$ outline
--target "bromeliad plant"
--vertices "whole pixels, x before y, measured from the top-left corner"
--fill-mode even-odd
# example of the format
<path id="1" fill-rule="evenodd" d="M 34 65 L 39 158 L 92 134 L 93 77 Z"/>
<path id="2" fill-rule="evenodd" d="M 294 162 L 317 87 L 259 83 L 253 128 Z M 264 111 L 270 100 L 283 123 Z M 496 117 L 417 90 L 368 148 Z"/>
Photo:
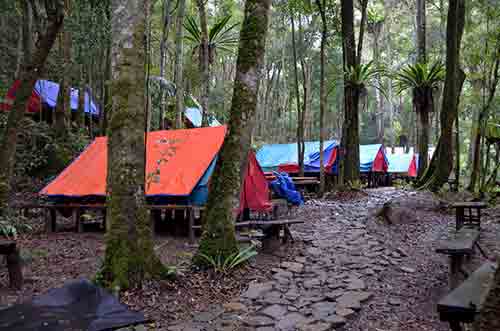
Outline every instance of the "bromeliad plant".
<path id="1" fill-rule="evenodd" d="M 417 113 L 419 129 L 418 150 L 419 155 L 428 155 L 429 129 L 429 113 L 433 112 L 434 102 L 433 94 L 445 77 L 445 68 L 440 62 L 436 62 L 431 66 L 425 63 L 419 63 L 406 66 L 399 71 L 393 74 L 393 80 L 395 83 L 396 92 L 400 94 L 406 91 L 412 91 L 414 109 Z M 419 177 L 423 174 L 427 167 L 427 157 L 419 157 L 418 173 Z"/>
<path id="2" fill-rule="evenodd" d="M 377 82 L 379 77 L 386 75 L 386 70 L 380 67 L 376 67 L 372 61 L 368 62 L 370 63 L 356 65 L 352 67 L 347 68 L 345 72 L 344 78 L 348 84 L 355 88 L 360 93 L 368 87 L 372 87 L 378 90 L 385 96 L 387 95 L 384 90 Z"/>
<path id="3" fill-rule="evenodd" d="M 440 82 L 444 81 L 445 73 L 445 68 L 441 62 L 436 62 L 431 66 L 425 63 L 419 63 L 411 65 L 408 65 L 392 75 L 395 82 L 396 91 L 399 95 L 405 91 L 412 90 L 413 92 L 414 101 L 424 104 L 426 102 L 432 102 L 432 94 L 434 90 L 438 88 Z"/>
<path id="4" fill-rule="evenodd" d="M 248 260 L 257 255 L 257 252 L 254 245 L 248 247 L 225 258 L 222 257 L 222 254 L 218 254 L 218 255 L 214 257 L 199 253 L 199 257 L 205 262 L 205 265 L 212 269 L 217 273 L 228 273 L 245 263 L 249 261 Z"/>
<path id="5" fill-rule="evenodd" d="M 231 15 L 227 15 L 216 21 L 209 29 L 208 35 L 209 63 L 212 64 L 218 51 L 227 52 L 232 52 L 238 44 L 239 40 L 237 33 L 235 31 L 235 27 L 239 25 L 239 22 L 230 24 Z M 186 39 L 193 44 L 193 54 L 201 50 L 201 30 L 199 24 L 193 16 L 187 16 L 184 26 L 187 32 Z"/>

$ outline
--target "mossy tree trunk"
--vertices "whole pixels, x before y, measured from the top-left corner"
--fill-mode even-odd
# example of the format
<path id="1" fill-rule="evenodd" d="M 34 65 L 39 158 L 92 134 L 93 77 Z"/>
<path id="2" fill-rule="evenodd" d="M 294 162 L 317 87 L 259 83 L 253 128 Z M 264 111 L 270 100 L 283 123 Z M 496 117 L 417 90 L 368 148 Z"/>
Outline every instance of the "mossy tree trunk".
<path id="1" fill-rule="evenodd" d="M 176 113 L 175 128 L 179 129 L 182 128 L 182 121 L 184 109 L 184 94 L 183 63 L 183 57 L 184 41 L 183 43 L 184 35 L 184 27 L 183 25 L 185 12 L 186 0 L 179 0 L 177 6 L 176 29 L 175 46 L 175 59 L 174 80 L 176 87 Z"/>
<path id="2" fill-rule="evenodd" d="M 25 110 L 35 84 L 43 71 L 47 58 L 61 28 L 63 24 L 64 16 L 64 4 L 63 0 L 53 0 L 49 1 L 45 1 L 48 21 L 44 33 L 40 35 L 36 48 L 30 58 L 25 57 L 21 66 L 19 79 L 20 85 L 17 91 L 15 100 L 8 117 L 8 122 L 1 141 L 0 154 L 0 213 L 3 213 L 6 209 L 10 192 L 10 180 L 13 174 L 17 140 L 17 132 L 19 124 L 25 114 Z"/>
<path id="3" fill-rule="evenodd" d="M 419 155 L 418 162 L 418 177 L 421 178 L 428 166 L 428 159 L 429 131 L 429 114 L 431 111 L 433 106 L 432 101 L 432 90 L 426 87 L 418 89 L 414 89 L 413 94 L 414 92 L 413 98 L 414 106 L 418 121 L 418 127 L 417 150 Z"/>
<path id="4" fill-rule="evenodd" d="M 461 88 L 465 75 L 460 68 L 460 45 L 463 32 L 465 17 L 465 0 L 450 0 L 448 9 L 447 30 L 446 61 L 446 73 L 441 112 L 441 135 L 429 167 L 417 185 L 421 188 L 433 190 L 438 190 L 447 182 L 453 167 L 453 159 L 454 155 L 452 146 L 453 136 L 453 126 L 458 114 L 458 104 Z"/>
<path id="5" fill-rule="evenodd" d="M 349 184 L 359 181 L 360 176 L 359 163 L 359 116 L 358 112 L 360 91 L 358 87 L 350 83 L 346 73 L 344 79 L 344 120 L 342 132 L 341 147 L 341 163 L 340 176 L 341 182 Z M 341 16 L 344 72 L 347 72 L 348 68 L 354 68 L 357 62 L 354 29 L 354 13 L 352 0 L 341 0 Z"/>
<path id="6" fill-rule="evenodd" d="M 197 5 L 199 13 L 201 36 L 201 43 L 199 49 L 199 62 L 201 78 L 201 83 L 200 104 L 202 108 L 202 126 L 208 126 L 208 118 L 207 114 L 209 102 L 210 78 L 210 71 L 209 64 L 210 64 L 209 55 L 208 25 L 205 4 L 205 0 L 197 0 Z"/>
<path id="7" fill-rule="evenodd" d="M 236 72 L 228 132 L 212 177 L 211 188 L 208 199 L 202 237 L 200 243 L 199 252 L 212 257 L 219 256 L 226 257 L 238 250 L 235 234 L 234 223 L 239 206 L 239 197 L 242 177 L 241 165 L 245 163 L 249 146 L 248 134 L 257 108 L 257 99 L 264 60 L 266 40 L 271 0 L 247 0 L 245 6 L 245 14 L 241 29 Z M 204 264 L 198 255 L 195 259 L 196 264 Z"/>
<path id="8" fill-rule="evenodd" d="M 325 192 L 325 177 L 324 156 L 324 152 L 323 150 L 325 137 L 324 118 L 327 107 L 326 77 L 326 50 L 328 34 L 328 28 L 326 16 L 326 0 L 316 0 L 316 4 L 320 13 L 322 23 L 320 57 L 320 116 L 319 120 L 320 132 L 320 185 L 319 192 L 320 196 L 323 196 Z"/>
<path id="9" fill-rule="evenodd" d="M 112 0 L 113 21 L 112 30 L 113 43 L 112 48 L 112 109 L 108 131 L 108 177 L 107 226 L 105 258 L 102 273 L 106 287 L 122 289 L 139 285 L 144 279 L 152 277 L 161 271 L 161 264 L 154 254 L 151 224 L 145 201 L 145 141 L 144 137 L 145 125 L 145 86 L 146 82 L 145 65 L 146 54 L 145 47 L 147 19 L 146 14 L 149 1 L 131 0 Z"/>

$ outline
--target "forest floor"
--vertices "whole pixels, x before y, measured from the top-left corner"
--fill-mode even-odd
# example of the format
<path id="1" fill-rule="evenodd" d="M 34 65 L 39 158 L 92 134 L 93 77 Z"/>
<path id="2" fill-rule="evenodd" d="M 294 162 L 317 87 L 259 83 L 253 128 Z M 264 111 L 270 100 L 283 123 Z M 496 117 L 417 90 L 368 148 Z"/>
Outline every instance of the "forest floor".
<path id="1" fill-rule="evenodd" d="M 140 289 L 123 293 L 121 299 L 133 309 L 140 310 L 156 322 L 150 325 L 151 330 L 311 330 L 376 331 L 448 331 L 448 326 L 437 319 L 436 304 L 447 291 L 447 258 L 434 252 L 435 246 L 455 228 L 454 215 L 431 194 L 388 188 L 365 190 L 355 195 L 333 195 L 328 199 L 310 200 L 302 207 L 295 210 L 295 217 L 306 222 L 292 227 L 295 243 L 282 246 L 271 254 L 261 252 L 252 263 L 228 276 L 205 273 L 190 269 L 189 262 L 196 248 L 187 244 L 186 239 L 158 236 L 155 243 L 157 253 L 165 264 L 177 266 L 180 271 L 176 281 L 149 281 Z M 5 268 L 0 269 L 0 305 L 7 305 L 26 300 L 53 287 L 59 287 L 67 280 L 84 277 L 90 279 L 96 274 L 104 253 L 104 238 L 102 233 L 90 232 L 79 234 L 71 232 L 59 232 L 55 234 L 33 234 L 19 239 L 23 257 L 28 262 L 25 268 L 27 283 L 21 292 L 6 289 L 8 280 Z M 484 211 L 481 234 L 481 245 L 491 257 L 500 253 L 500 206 Z M 386 202 L 394 199 L 422 202 L 411 209 L 412 216 L 390 225 L 373 215 Z M 480 264 L 482 259 L 477 253 L 473 264 Z"/>

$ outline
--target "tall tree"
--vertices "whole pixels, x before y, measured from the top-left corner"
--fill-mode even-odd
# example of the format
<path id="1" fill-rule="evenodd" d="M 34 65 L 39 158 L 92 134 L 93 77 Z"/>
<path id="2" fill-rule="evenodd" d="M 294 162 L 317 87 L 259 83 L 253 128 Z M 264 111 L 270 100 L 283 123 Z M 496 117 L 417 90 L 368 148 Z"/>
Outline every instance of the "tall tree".
<path id="1" fill-rule="evenodd" d="M 7 125 L 1 141 L 0 156 L 0 213 L 5 212 L 7 206 L 9 194 L 11 189 L 10 184 L 10 180 L 13 173 L 15 158 L 17 140 L 18 126 L 23 117 L 34 87 L 36 82 L 40 77 L 51 49 L 63 24 L 64 18 L 64 4 L 63 0 L 45 0 L 45 9 L 47 16 L 47 24 L 44 32 L 40 35 L 35 48 L 31 57 L 25 57 L 21 66 L 19 75 L 20 85 L 16 93 L 16 97 L 9 115 Z"/>
<path id="2" fill-rule="evenodd" d="M 417 150 L 419 155 L 418 162 L 418 176 L 421 177 L 427 168 L 428 164 L 428 160 L 429 128 L 429 114 L 433 108 L 433 90 L 423 91 L 423 95 L 419 95 L 419 91 L 415 88 L 413 95 L 413 102 L 416 112 L 418 125 L 417 128 L 418 133 L 417 142 Z M 416 63 L 423 64 L 427 63 L 426 46 L 426 0 L 417 0 L 416 28 L 417 44 L 417 56 Z"/>
<path id="3" fill-rule="evenodd" d="M 304 173 L 304 153 L 305 149 L 304 136 L 304 126 L 303 115 L 300 103 L 299 81 L 298 74 L 298 60 L 297 56 L 296 33 L 294 14 L 292 9 L 290 9 L 290 15 L 292 32 L 291 36 L 292 40 L 293 62 L 294 72 L 294 82 L 296 102 L 297 112 L 297 139 L 298 159 L 299 173 L 302 177 Z"/>
<path id="4" fill-rule="evenodd" d="M 205 5 L 205 0 L 197 0 L 197 4 L 199 13 L 201 33 L 201 41 L 199 49 L 199 62 L 201 77 L 201 87 L 200 102 L 202 109 L 202 126 L 205 126 L 207 123 L 207 119 L 206 112 L 208 111 L 210 82 L 209 53 L 209 47 L 208 24 Z"/>
<path id="5" fill-rule="evenodd" d="M 344 75 L 344 122 L 342 130 L 341 149 L 341 161 L 340 178 L 341 182 L 348 184 L 353 184 L 359 181 L 360 176 L 359 163 L 359 101 L 360 93 L 364 90 L 364 85 L 355 77 L 359 71 L 362 48 L 358 46 L 358 53 L 356 56 L 356 47 L 354 31 L 354 9 L 352 0 L 341 0 L 341 19 Z M 365 26 L 362 18 L 359 35 L 362 39 Z M 363 1 L 362 12 L 362 17 L 366 17 L 366 5 Z M 359 40 L 360 44 L 363 41 Z"/>
<path id="6" fill-rule="evenodd" d="M 63 26 L 63 32 L 60 38 L 60 45 L 63 61 L 63 76 L 61 82 L 60 82 L 58 98 L 55 110 L 55 131 L 58 137 L 63 140 L 66 138 L 69 125 L 71 121 L 71 110 L 70 97 L 71 91 L 72 59 L 71 55 L 72 41 L 72 35 L 69 26 Z M 64 0 L 65 10 L 67 16 L 71 15 L 71 0 Z"/>
<path id="7" fill-rule="evenodd" d="M 183 26 L 185 11 L 186 4 L 186 0 L 179 0 L 177 8 L 176 29 L 176 33 L 175 42 L 176 46 L 175 51 L 175 62 L 174 79 L 176 87 L 176 113 L 175 128 L 182 128 L 182 118 L 184 110 L 184 94 L 183 63 L 183 56 L 184 48 L 183 44 L 184 36 L 184 26 Z"/>
<path id="8" fill-rule="evenodd" d="M 489 112 L 492 106 L 498 85 L 500 81 L 500 38 L 499 38 L 496 46 L 492 53 L 493 63 L 491 67 L 491 71 L 488 72 L 487 83 L 488 95 L 486 101 L 479 112 L 478 121 L 477 123 L 473 123 L 473 129 L 476 129 L 473 133 L 472 166 L 469 186 L 468 189 L 474 192 L 479 181 L 481 160 L 481 141 L 483 140 L 484 130 L 489 114 Z"/>
<path id="9" fill-rule="evenodd" d="M 146 31 L 149 0 L 112 0 L 113 25 L 112 30 L 113 41 L 112 50 L 112 88 L 113 94 L 112 109 L 108 133 L 108 190 L 107 213 L 108 227 L 106 237 L 106 249 L 102 273 L 107 287 L 123 289 L 138 285 L 146 278 L 154 276 L 161 271 L 161 265 L 153 250 L 152 230 L 149 220 L 145 198 L 145 141 L 144 137 L 146 121 L 145 114 L 145 96 L 146 77 L 145 68 L 147 35 Z"/>
<path id="10" fill-rule="evenodd" d="M 326 78 L 326 50 L 328 34 L 328 28 L 326 16 L 326 0 L 316 0 L 316 4 L 320 13 L 322 23 L 320 57 L 320 117 L 319 119 L 320 133 L 320 187 L 319 192 L 322 197 L 325 191 L 325 178 L 324 155 L 323 149 L 325 137 L 324 118 L 327 107 Z"/>
<path id="11" fill-rule="evenodd" d="M 458 105 L 462 84 L 466 76 L 460 68 L 460 48 L 465 20 L 465 0 L 450 0 L 448 9 L 446 41 L 446 72 L 441 111 L 441 135 L 437 147 L 430 164 L 426 172 L 417 185 L 423 188 L 428 188 L 432 190 L 437 190 L 447 182 L 453 166 L 453 151 L 452 147 L 453 135 L 453 126 L 458 114 Z"/>
<path id="12" fill-rule="evenodd" d="M 232 103 L 228 128 L 228 132 L 212 177 L 211 188 L 207 204 L 202 236 L 199 248 L 199 252 L 212 257 L 220 256 L 225 258 L 238 250 L 234 229 L 235 211 L 239 210 L 239 196 L 242 178 L 242 169 L 246 161 L 249 144 L 248 135 L 251 134 L 253 117 L 256 111 L 259 88 L 264 60 L 266 40 L 271 0 L 247 0 L 245 6 L 245 14 L 241 30 Z M 201 264 L 204 262 L 198 256 L 194 261 Z"/>
<path id="13" fill-rule="evenodd" d="M 165 78 L 166 71 L 167 57 L 168 35 L 170 30 L 171 20 L 170 13 L 173 1 L 171 0 L 163 0 L 162 11 L 162 34 L 160 44 L 160 77 Z M 159 129 L 165 129 L 165 121 L 164 121 L 166 109 L 166 94 L 164 89 L 161 89 L 161 104 L 159 120 Z"/>

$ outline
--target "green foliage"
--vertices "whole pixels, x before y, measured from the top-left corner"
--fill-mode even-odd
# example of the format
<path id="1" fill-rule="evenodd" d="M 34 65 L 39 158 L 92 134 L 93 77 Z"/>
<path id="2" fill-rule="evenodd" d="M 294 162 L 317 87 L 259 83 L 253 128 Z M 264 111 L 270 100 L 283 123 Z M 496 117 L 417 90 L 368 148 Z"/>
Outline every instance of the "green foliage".
<path id="1" fill-rule="evenodd" d="M 17 239 L 19 232 L 28 232 L 32 230 L 31 226 L 27 224 L 27 220 L 24 216 L 16 215 L 12 209 L 6 209 L 0 217 L 0 237 L 4 237 L 10 239 Z"/>
<path id="2" fill-rule="evenodd" d="M 45 122 L 38 122 L 29 117 L 25 117 L 21 122 L 18 131 L 18 137 L 16 153 L 15 174 L 16 178 L 26 178 L 26 176 L 34 176 L 44 180 L 48 176 L 54 175 L 58 173 L 67 166 L 72 159 L 82 151 L 89 142 L 89 139 L 84 128 L 75 132 L 69 132 L 67 139 L 62 142 L 56 139 L 54 130 Z M 8 113 L 0 113 L 0 133 L 2 136 L 6 125 Z"/>
<path id="3" fill-rule="evenodd" d="M 209 256 L 203 253 L 199 253 L 199 258 L 201 258 L 206 265 L 218 273 L 228 273 L 232 271 L 246 262 L 253 257 L 257 255 L 257 250 L 256 252 L 255 246 L 251 245 L 245 249 L 239 251 L 228 256 L 229 257 L 224 258 L 222 254 L 218 254 L 215 256 Z"/>
<path id="4" fill-rule="evenodd" d="M 378 78 L 386 75 L 386 71 L 384 68 L 375 66 L 372 60 L 369 63 L 352 66 L 346 69 L 345 75 L 345 79 L 347 83 L 360 90 L 363 90 L 369 87 L 375 88 L 380 91 L 383 95 L 387 97 L 386 93 L 382 86 L 380 86 L 378 82 Z"/>
<path id="5" fill-rule="evenodd" d="M 424 63 L 411 64 L 403 68 L 398 72 L 397 72 L 392 75 L 395 82 L 396 93 L 400 94 L 404 91 L 416 89 L 433 89 L 437 88 L 439 83 L 443 81 L 445 76 L 445 68 L 441 62 L 436 62 L 431 66 L 429 68 L 428 64 Z"/>
<path id="6" fill-rule="evenodd" d="M 217 20 L 209 29 L 209 41 L 208 39 L 209 47 L 209 57 L 212 63 L 218 50 L 231 53 L 238 44 L 239 40 L 234 28 L 239 25 L 239 22 L 230 24 L 231 15 L 227 15 Z M 184 27 L 187 32 L 186 39 L 193 44 L 193 53 L 198 50 L 201 44 L 201 30 L 199 24 L 193 16 L 187 16 Z"/>

